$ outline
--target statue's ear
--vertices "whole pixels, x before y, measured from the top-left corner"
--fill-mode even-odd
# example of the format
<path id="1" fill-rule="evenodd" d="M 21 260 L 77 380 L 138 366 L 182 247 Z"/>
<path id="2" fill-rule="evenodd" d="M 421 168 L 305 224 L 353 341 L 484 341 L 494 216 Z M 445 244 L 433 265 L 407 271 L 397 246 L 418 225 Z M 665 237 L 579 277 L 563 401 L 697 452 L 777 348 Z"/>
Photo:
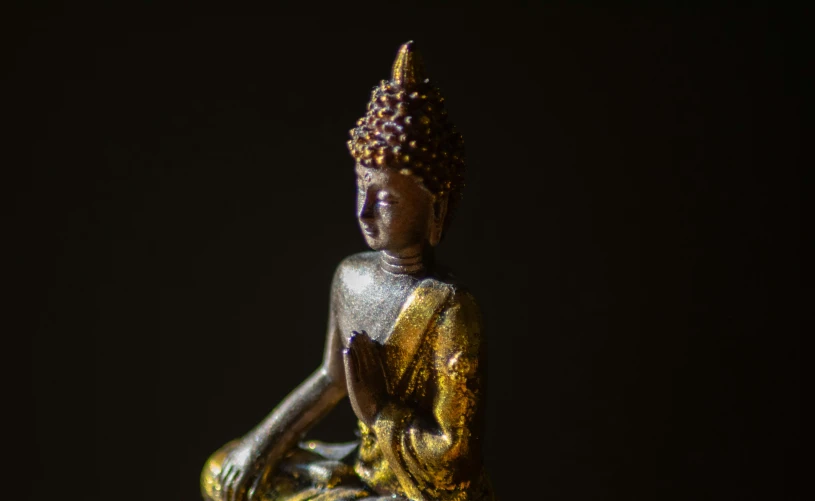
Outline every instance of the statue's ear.
<path id="1" fill-rule="evenodd" d="M 444 224 L 447 213 L 449 195 L 446 193 L 440 195 L 436 195 L 433 204 L 432 216 L 429 240 L 430 246 L 436 246 L 440 242 L 444 228 Z"/>

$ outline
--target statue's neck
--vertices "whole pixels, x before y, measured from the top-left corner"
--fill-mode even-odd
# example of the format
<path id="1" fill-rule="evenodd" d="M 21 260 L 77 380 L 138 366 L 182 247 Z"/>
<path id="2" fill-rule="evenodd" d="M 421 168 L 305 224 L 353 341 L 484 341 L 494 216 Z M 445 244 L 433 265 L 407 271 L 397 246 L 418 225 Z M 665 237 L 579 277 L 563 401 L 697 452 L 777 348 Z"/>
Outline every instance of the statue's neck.
<path id="1" fill-rule="evenodd" d="M 380 251 L 380 265 L 383 270 L 389 273 L 397 275 L 407 275 L 418 276 L 425 275 L 432 266 L 433 256 L 432 247 L 425 249 L 418 249 L 414 252 L 409 252 L 398 254 L 385 251 Z"/>

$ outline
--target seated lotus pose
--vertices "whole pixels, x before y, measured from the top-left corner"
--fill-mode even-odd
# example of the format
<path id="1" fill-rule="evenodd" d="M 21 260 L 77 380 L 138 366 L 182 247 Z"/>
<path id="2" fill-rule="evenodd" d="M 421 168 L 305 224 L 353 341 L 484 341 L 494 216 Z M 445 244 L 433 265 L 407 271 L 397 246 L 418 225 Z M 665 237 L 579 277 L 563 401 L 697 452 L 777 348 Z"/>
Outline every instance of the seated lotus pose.
<path id="1" fill-rule="evenodd" d="M 349 256 L 338 267 L 332 283 L 327 337 L 322 365 L 279 404 L 255 429 L 214 453 L 205 466 L 201 480 L 206 501 L 265 501 L 381 499 L 462 501 L 494 499 L 482 465 L 481 444 L 483 433 L 484 351 L 480 314 L 472 296 L 433 265 L 433 248 L 439 243 L 463 188 L 463 140 L 448 120 L 441 95 L 424 77 L 420 59 L 409 41 L 399 49 L 391 79 L 374 88 L 366 115 L 358 121 L 347 144 L 356 163 L 357 215 L 366 242 L 373 251 Z M 359 420 L 360 441 L 343 444 L 328 444 L 315 441 L 300 442 L 305 433 L 347 395 Z"/>

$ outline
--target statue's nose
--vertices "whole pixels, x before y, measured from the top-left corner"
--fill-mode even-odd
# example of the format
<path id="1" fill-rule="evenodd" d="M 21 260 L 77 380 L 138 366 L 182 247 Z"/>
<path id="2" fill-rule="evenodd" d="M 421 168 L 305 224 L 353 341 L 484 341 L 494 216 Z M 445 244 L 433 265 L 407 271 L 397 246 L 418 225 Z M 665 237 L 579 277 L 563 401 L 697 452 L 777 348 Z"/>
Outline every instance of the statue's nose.
<path id="1" fill-rule="evenodd" d="M 374 204 L 373 197 L 366 194 L 362 198 L 359 204 L 357 213 L 357 217 L 362 220 L 368 220 L 373 218 L 373 210 Z"/>

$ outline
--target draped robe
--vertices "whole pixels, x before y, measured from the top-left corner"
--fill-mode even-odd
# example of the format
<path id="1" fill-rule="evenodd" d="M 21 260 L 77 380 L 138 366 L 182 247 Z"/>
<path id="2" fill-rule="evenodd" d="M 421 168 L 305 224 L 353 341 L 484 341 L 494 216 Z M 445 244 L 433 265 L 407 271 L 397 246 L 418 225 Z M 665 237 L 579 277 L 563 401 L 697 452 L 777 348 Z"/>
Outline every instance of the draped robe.
<path id="1" fill-rule="evenodd" d="M 360 442 L 334 445 L 314 441 L 306 442 L 290 452 L 273 474 L 262 497 L 262 501 L 336 501 L 356 499 L 408 499 L 418 501 L 486 501 L 494 498 L 481 462 L 481 439 L 483 435 L 484 349 L 479 311 L 471 295 L 439 280 L 429 278 L 422 281 L 405 302 L 384 345 L 380 346 L 390 399 L 370 427 L 359 421 Z M 202 477 L 204 496 L 216 500 L 217 478 L 221 462 L 228 451 L 229 445 L 211 457 Z"/>

